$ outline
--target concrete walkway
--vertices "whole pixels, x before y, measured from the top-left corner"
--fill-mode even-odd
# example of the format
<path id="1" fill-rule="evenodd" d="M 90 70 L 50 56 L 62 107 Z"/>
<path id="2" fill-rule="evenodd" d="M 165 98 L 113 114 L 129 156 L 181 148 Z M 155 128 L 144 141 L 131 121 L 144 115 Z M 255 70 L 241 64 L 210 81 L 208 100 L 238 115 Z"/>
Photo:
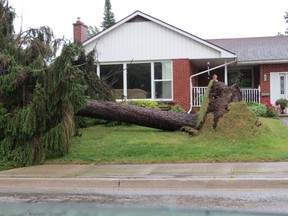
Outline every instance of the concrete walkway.
<path id="1" fill-rule="evenodd" d="M 281 116 L 280 115 L 280 120 L 282 120 L 287 126 L 288 124 L 288 115 L 286 114 Z"/>
<path id="2" fill-rule="evenodd" d="M 19 189 L 28 190 L 42 189 L 49 190 L 68 190 L 75 189 L 79 190 L 106 189 L 203 189 L 265 189 L 288 189 L 288 162 L 275 162 L 271 163 L 194 163 L 172 164 L 127 165 L 43 165 L 23 168 L 19 168 L 0 172 L 0 191 L 6 191 Z"/>

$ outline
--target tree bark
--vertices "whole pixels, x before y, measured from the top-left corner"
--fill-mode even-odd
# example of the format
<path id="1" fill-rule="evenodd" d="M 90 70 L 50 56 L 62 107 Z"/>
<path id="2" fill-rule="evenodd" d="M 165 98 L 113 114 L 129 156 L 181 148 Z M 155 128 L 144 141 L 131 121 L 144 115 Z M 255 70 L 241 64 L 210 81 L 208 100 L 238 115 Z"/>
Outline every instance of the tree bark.
<path id="1" fill-rule="evenodd" d="M 178 113 L 146 108 L 112 102 L 108 102 L 93 100 L 88 100 L 86 107 L 79 111 L 77 115 L 108 120 L 118 121 L 149 127 L 170 131 L 180 130 L 182 127 L 187 133 L 191 128 L 195 129 L 197 125 L 197 115 L 194 114 Z M 229 112 L 228 107 L 229 103 L 234 102 L 241 101 L 240 81 L 229 88 L 225 83 L 219 82 L 214 82 L 209 93 L 209 103 L 205 116 L 209 113 L 213 113 L 214 119 L 214 123 L 213 127 L 216 128 L 219 120 L 225 114 Z M 191 130 L 192 135 L 196 131 Z M 198 127 L 199 130 L 204 122 Z"/>
<path id="2" fill-rule="evenodd" d="M 119 121 L 138 125 L 160 129 L 168 131 L 174 131 L 179 130 L 183 127 L 190 127 L 195 128 L 197 123 L 197 116 L 193 114 L 179 113 L 172 112 L 153 109 L 139 107 L 131 105 L 127 105 L 113 102 L 106 102 L 93 100 L 89 100 L 86 107 L 79 111 L 77 115 L 108 120 Z"/>

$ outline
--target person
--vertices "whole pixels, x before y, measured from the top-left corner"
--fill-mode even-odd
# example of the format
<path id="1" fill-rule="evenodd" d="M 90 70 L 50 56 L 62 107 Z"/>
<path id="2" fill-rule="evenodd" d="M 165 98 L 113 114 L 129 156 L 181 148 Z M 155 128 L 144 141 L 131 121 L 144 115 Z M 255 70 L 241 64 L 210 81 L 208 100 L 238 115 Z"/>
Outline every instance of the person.
<path id="1" fill-rule="evenodd" d="M 214 82 L 215 81 L 218 82 L 217 75 L 218 74 L 213 74 L 212 78 Z"/>

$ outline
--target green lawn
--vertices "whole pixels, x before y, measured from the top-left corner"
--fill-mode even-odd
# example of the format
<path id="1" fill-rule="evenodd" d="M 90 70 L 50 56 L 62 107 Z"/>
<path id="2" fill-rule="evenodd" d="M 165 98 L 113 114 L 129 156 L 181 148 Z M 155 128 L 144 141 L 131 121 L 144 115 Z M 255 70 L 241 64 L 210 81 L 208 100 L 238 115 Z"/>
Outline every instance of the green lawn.
<path id="1" fill-rule="evenodd" d="M 107 127 L 100 125 L 81 130 L 83 136 L 74 138 L 69 154 L 60 158 L 47 160 L 47 163 L 84 163 L 107 164 L 143 163 L 192 162 L 219 162 L 262 161 L 288 161 L 288 127 L 278 119 L 264 118 L 260 118 L 263 128 L 257 135 L 248 137 L 244 136 L 235 138 L 234 134 L 227 134 L 224 136 L 215 136 L 206 132 L 194 137 L 192 137 L 183 132 L 166 132 L 159 130 L 137 126 L 123 126 Z"/>

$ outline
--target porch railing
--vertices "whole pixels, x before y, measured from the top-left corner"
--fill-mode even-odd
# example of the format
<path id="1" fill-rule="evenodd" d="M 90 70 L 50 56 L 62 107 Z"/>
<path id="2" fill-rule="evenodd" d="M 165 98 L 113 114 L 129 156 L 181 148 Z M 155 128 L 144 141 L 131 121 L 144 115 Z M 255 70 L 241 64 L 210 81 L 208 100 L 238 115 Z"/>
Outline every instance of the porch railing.
<path id="1" fill-rule="evenodd" d="M 242 88 L 241 90 L 242 96 L 242 100 L 248 103 L 260 103 L 260 86 L 257 88 Z M 192 106 L 195 107 L 200 107 L 205 93 L 207 89 L 207 87 L 193 87 L 192 90 Z"/>

